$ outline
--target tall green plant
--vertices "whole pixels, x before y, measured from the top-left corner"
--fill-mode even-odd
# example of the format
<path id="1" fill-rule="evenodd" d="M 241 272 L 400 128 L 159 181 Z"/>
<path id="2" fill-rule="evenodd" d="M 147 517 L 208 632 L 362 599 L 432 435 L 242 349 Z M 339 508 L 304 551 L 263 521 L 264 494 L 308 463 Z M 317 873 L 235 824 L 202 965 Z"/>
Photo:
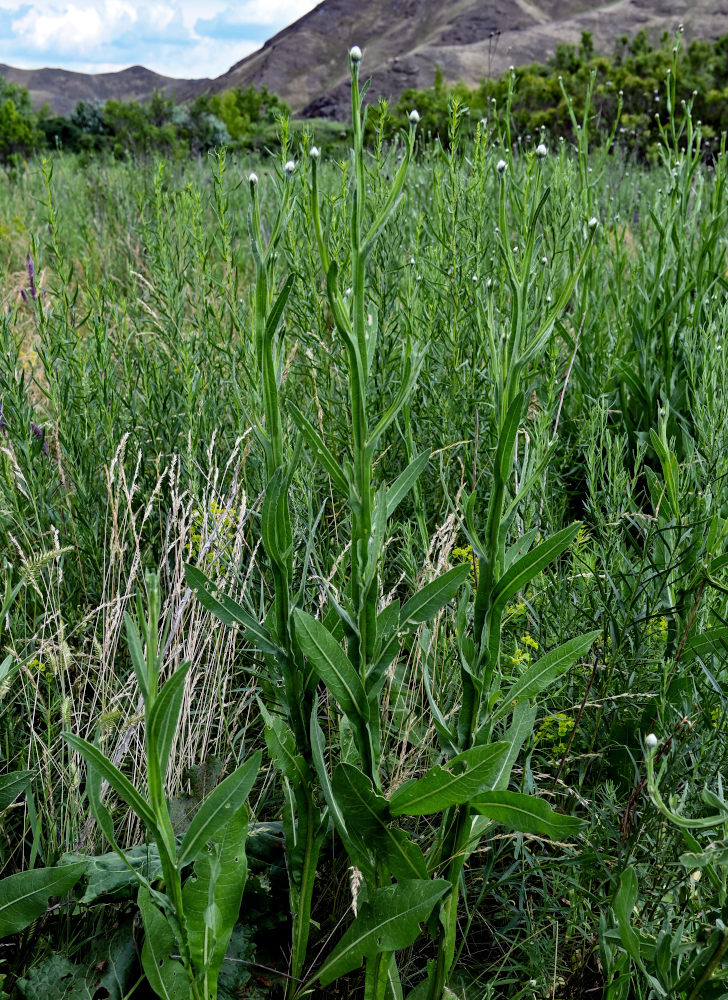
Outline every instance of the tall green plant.
<path id="1" fill-rule="evenodd" d="M 151 987 L 162 999 L 188 996 L 194 1000 L 216 1000 L 218 975 L 239 910 L 247 874 L 245 847 L 248 822 L 246 800 L 260 768 L 260 750 L 209 793 L 192 819 L 180 843 L 175 838 L 164 786 L 190 664 L 185 662 L 159 689 L 161 654 L 159 642 L 160 589 L 157 575 L 147 574 L 148 614 L 145 621 L 140 596 L 137 605 L 141 636 L 130 616 L 126 616 L 127 641 L 143 702 L 147 784 L 146 791 L 135 787 L 94 744 L 72 734 L 64 734 L 68 744 L 86 760 L 89 807 L 103 834 L 139 884 L 138 900 L 145 931 L 141 962 Z M 164 885 L 156 889 L 128 859 L 116 840 L 112 816 L 102 800 L 102 780 L 106 781 L 139 818 L 158 849 Z M 193 865 L 192 873 L 183 881 L 183 871 Z"/>

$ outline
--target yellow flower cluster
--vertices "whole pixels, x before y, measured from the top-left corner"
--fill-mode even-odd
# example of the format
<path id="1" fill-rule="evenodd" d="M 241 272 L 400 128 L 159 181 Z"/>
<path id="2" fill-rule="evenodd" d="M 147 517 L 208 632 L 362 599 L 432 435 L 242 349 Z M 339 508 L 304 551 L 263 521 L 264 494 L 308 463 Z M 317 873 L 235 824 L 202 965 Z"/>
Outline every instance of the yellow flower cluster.
<path id="1" fill-rule="evenodd" d="M 566 751 L 566 739 L 574 728 L 575 723 L 574 719 L 564 713 L 557 713 L 552 715 L 547 715 L 536 733 L 534 740 L 535 744 L 539 745 L 550 758 L 557 759 Z"/>

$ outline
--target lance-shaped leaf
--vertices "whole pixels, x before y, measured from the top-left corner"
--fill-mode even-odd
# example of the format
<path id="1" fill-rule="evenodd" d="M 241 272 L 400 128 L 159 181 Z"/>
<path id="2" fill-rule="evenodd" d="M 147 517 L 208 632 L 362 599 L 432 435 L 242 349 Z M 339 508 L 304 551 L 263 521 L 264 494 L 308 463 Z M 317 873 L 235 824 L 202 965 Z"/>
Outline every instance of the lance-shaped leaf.
<path id="1" fill-rule="evenodd" d="M 127 778 L 105 756 L 96 746 L 73 734 L 64 733 L 63 736 L 67 743 L 83 757 L 108 783 L 145 824 L 151 832 L 157 832 L 157 824 L 156 817 L 151 807 Z"/>
<path id="2" fill-rule="evenodd" d="M 427 920 L 436 904 L 451 887 L 448 881 L 441 879 L 431 881 L 407 880 L 375 890 L 362 906 L 358 915 L 320 970 L 318 975 L 321 985 L 325 987 L 337 978 L 359 967 L 365 957 L 372 957 L 381 952 L 391 952 L 410 946 L 420 933 L 420 923 Z"/>
<path id="3" fill-rule="evenodd" d="M 494 605 L 502 607 L 521 589 L 569 546 L 579 532 L 580 522 L 576 522 L 546 540 L 526 554 L 515 560 L 496 585 L 493 600 Z"/>
<path id="4" fill-rule="evenodd" d="M 469 575 L 471 568 L 468 563 L 462 563 L 443 574 L 423 587 L 405 603 L 401 610 L 400 621 L 401 626 L 412 625 L 418 625 L 430 619 L 455 596 L 459 588 Z"/>
<path id="5" fill-rule="evenodd" d="M 494 721 L 509 713 L 520 702 L 533 698 L 564 673 L 581 657 L 587 652 L 597 637 L 601 634 L 601 630 L 597 630 L 574 638 L 547 653 L 526 670 L 504 695 L 502 703 L 492 716 Z"/>
<path id="6" fill-rule="evenodd" d="M 728 626 L 719 626 L 707 630 L 692 637 L 685 646 L 682 656 L 683 662 L 698 655 L 702 657 L 712 654 L 724 656 L 728 647 Z"/>
<path id="7" fill-rule="evenodd" d="M 20 770 L 12 773 L 0 776 L 0 812 L 7 808 L 19 795 L 27 790 L 34 772 L 30 770 Z"/>
<path id="8" fill-rule="evenodd" d="M 87 861 L 83 860 L 66 865 L 56 867 L 36 869 L 16 874 L 0 880 L 0 937 L 4 937 L 21 931 L 45 912 L 50 898 L 63 895 L 77 883 L 86 869 Z"/>
<path id="9" fill-rule="evenodd" d="M 480 796 L 470 804 L 476 812 L 517 832 L 529 833 L 557 840 L 563 840 L 575 836 L 583 829 L 585 823 L 577 818 L 556 813 L 545 800 L 521 793 L 506 791 L 492 791 Z"/>
<path id="10" fill-rule="evenodd" d="M 503 426 L 498 441 L 495 460 L 495 465 L 499 469 L 501 481 L 506 481 L 509 477 L 513 464 L 515 440 L 523 411 L 525 407 L 526 397 L 525 393 L 520 392 L 513 399 L 506 413 Z"/>
<path id="11" fill-rule="evenodd" d="M 337 766 L 333 779 L 333 789 L 334 795 L 344 815 L 353 818 L 347 828 L 350 840 L 356 845 L 366 861 L 370 851 L 383 862 L 397 880 L 409 879 L 427 879 L 427 871 L 424 857 L 418 846 L 411 841 L 403 830 L 388 828 L 389 813 L 387 799 L 375 793 L 371 780 L 359 769 L 350 764 L 342 763 Z"/>
<path id="12" fill-rule="evenodd" d="M 180 850 L 179 862 L 180 866 L 195 858 L 206 845 L 242 806 L 253 785 L 259 769 L 263 752 L 259 750 L 247 761 L 219 784 L 204 800 L 185 833 Z"/>
<path id="13" fill-rule="evenodd" d="M 387 491 L 386 500 L 387 519 L 391 516 L 412 488 L 417 480 L 424 470 L 429 462 L 430 453 L 428 449 L 419 454 L 403 471 Z"/>
<path id="14" fill-rule="evenodd" d="M 167 681 L 156 699 L 149 714 L 148 724 L 151 745 L 156 746 L 160 772 L 163 779 L 166 774 L 172 744 L 177 729 L 184 692 L 186 678 L 191 665 L 189 661 L 182 664 Z"/>
<path id="15" fill-rule="evenodd" d="M 294 403 L 290 402 L 288 404 L 293 420 L 313 455 L 323 467 L 340 493 L 346 498 L 349 494 L 349 486 L 340 464 L 323 440 L 319 432 Z"/>
<path id="16" fill-rule="evenodd" d="M 152 900 L 148 888 L 141 886 L 139 892 L 137 901 L 141 913 L 145 934 L 142 952 L 142 966 L 150 985 L 161 1000 L 189 1000 L 190 995 L 189 981 L 183 965 L 180 961 L 171 957 L 179 948 L 172 927 L 160 909 Z"/>
<path id="17" fill-rule="evenodd" d="M 369 720 L 369 707 L 364 686 L 354 666 L 331 634 L 322 623 L 297 608 L 294 612 L 296 627 L 296 636 L 303 651 L 316 675 L 324 682 L 341 707 L 342 711 L 354 721 Z"/>
<path id="18" fill-rule="evenodd" d="M 183 889 L 183 901 L 191 958 L 200 978 L 204 981 L 204 1000 L 216 1000 L 218 976 L 235 923 L 238 919 L 248 867 L 245 849 L 248 824 L 246 807 L 241 807 L 218 833 L 213 855 L 204 852 L 196 859 L 193 875 L 187 879 Z"/>
<path id="19" fill-rule="evenodd" d="M 202 605 L 210 611 L 224 624 L 230 626 L 238 624 L 244 627 L 246 639 L 262 652 L 278 657 L 282 656 L 283 652 L 266 628 L 259 623 L 256 619 L 231 598 L 221 593 L 217 587 L 198 569 L 186 563 L 185 574 L 188 585 Z"/>
<path id="20" fill-rule="evenodd" d="M 407 783 L 396 790 L 389 801 L 389 809 L 392 816 L 404 815 L 417 816 L 440 812 L 452 806 L 468 802 L 490 788 L 499 775 L 501 762 L 508 749 L 506 741 L 485 746 L 473 748 L 454 757 L 445 766 L 435 765 L 421 778 Z"/>
<path id="21" fill-rule="evenodd" d="M 638 886 L 636 877 L 633 867 L 628 867 L 621 873 L 619 888 L 614 901 L 614 910 L 617 922 L 620 938 L 625 949 L 634 960 L 639 963 L 641 958 L 638 936 L 632 925 L 632 915 L 638 895 Z"/>
<path id="22" fill-rule="evenodd" d="M 288 511 L 288 482 L 283 468 L 278 468 L 268 482 L 261 512 L 261 532 L 266 553 L 272 562 L 284 573 L 290 574 L 292 570 L 292 540 L 290 518 Z"/>

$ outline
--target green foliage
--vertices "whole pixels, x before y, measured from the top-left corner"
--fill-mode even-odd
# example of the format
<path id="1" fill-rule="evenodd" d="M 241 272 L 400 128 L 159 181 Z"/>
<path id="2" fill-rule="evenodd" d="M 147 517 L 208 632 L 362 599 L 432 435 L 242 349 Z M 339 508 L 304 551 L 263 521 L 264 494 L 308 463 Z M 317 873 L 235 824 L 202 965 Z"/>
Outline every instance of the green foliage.
<path id="1" fill-rule="evenodd" d="M 5 992 L 38 989 L 96 990 L 100 947 L 122 928 L 137 946 L 123 994 L 192 990 L 185 962 L 208 966 L 196 979 L 207 992 L 217 971 L 218 994 L 344 996 L 366 988 L 371 996 L 604 997 L 643 1000 L 694 992 L 717 998 L 725 988 L 722 774 L 726 767 L 728 380 L 724 153 L 709 162 L 695 113 L 672 97 L 650 168 L 599 137 L 596 82 L 571 95 L 573 144 L 519 147 L 504 104 L 469 139 L 464 104 L 450 105 L 446 142 L 386 140 L 387 113 L 371 114 L 375 142 L 367 149 L 357 123 L 353 156 L 340 158 L 334 131 L 301 134 L 283 120 L 275 156 L 252 161 L 258 182 L 244 182 L 231 154 L 193 163 L 175 152 L 164 163 L 62 154 L 0 176 L 0 247 L 6 279 L 0 334 L 0 731 L 3 876 L 43 888 L 4 944 Z M 151 568 L 166 581 L 155 628 L 131 597 Z M 85 107 L 75 118 L 91 149 L 109 142 L 101 108 Z M 83 865 L 74 889 L 56 893 L 46 874 Z M 178 112 L 160 97 L 144 128 L 164 129 Z M 565 66 L 595 64 L 586 42 L 583 53 L 559 52 Z M 659 735 L 660 757 L 643 761 L 645 733 Z M 640 41 L 622 62 L 653 57 Z M 260 750 L 269 766 L 248 791 Z M 251 812 L 245 854 L 233 852 Z M 238 900 L 246 857 L 250 868 L 242 910 Z M 95 857 L 108 834 L 119 850 Z"/>

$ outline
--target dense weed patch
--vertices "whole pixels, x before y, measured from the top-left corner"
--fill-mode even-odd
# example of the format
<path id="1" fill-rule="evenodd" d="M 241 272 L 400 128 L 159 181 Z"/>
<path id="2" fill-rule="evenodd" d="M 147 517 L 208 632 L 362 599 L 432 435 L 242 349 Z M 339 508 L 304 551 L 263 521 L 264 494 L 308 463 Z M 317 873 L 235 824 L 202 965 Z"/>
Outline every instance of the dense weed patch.
<path id="1" fill-rule="evenodd" d="M 77 163 L 60 155 L 0 182 L 3 311 L 0 317 L 0 601 L 0 750 L 3 754 L 0 913 L 7 994 L 163 995 L 433 997 L 724 997 L 726 938 L 725 672 L 726 614 L 726 154 L 705 164 L 701 130 L 688 108 L 664 122 L 657 161 L 649 170 L 607 146 L 591 151 L 587 109 L 575 145 L 535 142 L 513 153 L 505 118 L 479 126 L 473 143 L 463 141 L 455 116 L 448 143 L 417 146 L 417 115 L 397 142 L 364 146 L 356 52 L 352 52 L 354 153 L 341 162 L 283 132 L 279 159 L 244 165 L 220 150 L 205 164 Z"/>

